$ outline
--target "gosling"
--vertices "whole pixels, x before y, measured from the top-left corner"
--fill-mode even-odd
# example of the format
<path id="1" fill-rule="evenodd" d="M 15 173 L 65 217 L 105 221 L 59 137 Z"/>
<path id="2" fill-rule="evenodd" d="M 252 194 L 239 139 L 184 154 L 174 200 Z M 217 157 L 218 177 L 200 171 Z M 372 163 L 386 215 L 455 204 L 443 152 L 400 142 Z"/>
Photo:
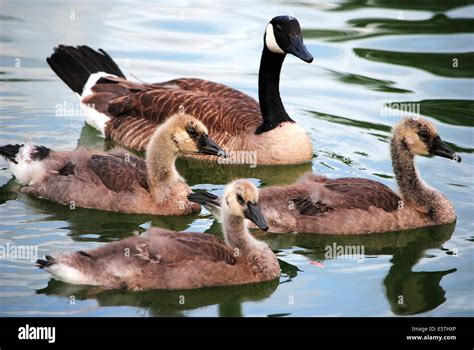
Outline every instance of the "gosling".
<path id="1" fill-rule="evenodd" d="M 263 230 L 267 230 L 268 226 L 260 210 L 258 203 L 258 189 L 251 183 L 244 180 L 238 180 L 227 185 L 219 213 L 223 220 L 223 231 L 225 242 L 212 235 L 199 233 L 176 232 L 154 227 L 145 234 L 110 243 L 94 250 L 80 251 L 55 258 L 49 256 L 37 261 L 37 266 L 51 273 L 55 278 L 68 283 L 99 286 L 108 289 L 122 288 L 134 290 L 151 289 L 191 289 L 208 287 L 246 284 L 277 279 L 281 273 L 277 258 L 267 244 L 254 238 L 249 232 L 246 226 L 246 218 Z"/>
<path id="2" fill-rule="evenodd" d="M 109 152 L 92 151 L 84 149 L 72 151 L 55 151 L 43 146 L 38 146 L 30 143 L 0 146 L 0 154 L 9 161 L 10 168 L 19 183 L 26 185 L 20 191 L 38 197 L 43 198 L 73 207 L 90 208 L 116 212 L 158 215 L 186 215 L 199 210 L 199 206 L 187 200 L 187 196 L 191 191 L 184 179 L 180 176 L 175 167 L 175 160 L 179 155 L 196 154 L 223 155 L 223 150 L 207 136 L 207 128 L 198 119 L 186 114 L 176 114 L 170 118 L 155 131 L 149 144 L 145 160 L 132 155 L 124 149 L 115 149 Z"/>
<path id="3" fill-rule="evenodd" d="M 301 233 L 345 234 L 362 234 L 388 232 L 451 223 L 456 220 L 456 216 L 454 206 L 445 195 L 425 184 L 419 176 L 414 163 L 414 155 L 435 155 L 461 162 L 461 158 L 441 139 L 434 125 L 424 118 L 406 118 L 394 127 L 391 142 L 391 155 L 394 173 L 400 190 L 399 195 L 383 184 L 372 180 L 360 178 L 345 178 L 333 179 L 309 173 L 302 176 L 295 184 L 284 186 L 271 186 L 260 190 L 260 200 L 263 212 L 269 224 L 269 231 L 276 233 L 290 232 Z M 221 204 L 221 199 L 210 193 L 195 193 L 187 197 L 192 201 L 205 205 L 211 212 L 217 214 L 217 209 Z"/>

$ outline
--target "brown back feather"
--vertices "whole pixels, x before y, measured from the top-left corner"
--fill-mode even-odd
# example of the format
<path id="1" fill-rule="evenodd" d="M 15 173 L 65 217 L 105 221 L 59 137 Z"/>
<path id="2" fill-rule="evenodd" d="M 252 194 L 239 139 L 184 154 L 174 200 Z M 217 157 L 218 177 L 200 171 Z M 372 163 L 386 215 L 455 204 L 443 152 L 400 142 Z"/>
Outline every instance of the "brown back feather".
<path id="1" fill-rule="evenodd" d="M 354 208 L 366 210 L 371 206 L 377 207 L 391 213 L 399 208 L 400 197 L 389 188 L 383 184 L 372 180 L 360 178 L 342 178 L 338 179 L 326 179 L 320 183 L 322 187 L 318 190 L 316 197 L 321 200 L 314 201 L 314 198 L 305 198 L 299 197 L 293 199 L 295 206 L 302 215 L 317 215 L 331 210 L 340 209 L 349 209 Z"/>
<path id="2" fill-rule="evenodd" d="M 178 79 L 156 84 L 143 84 L 130 82 L 123 78 L 108 77 L 100 79 L 96 85 L 92 88 L 93 94 L 86 97 L 82 102 L 93 104 L 97 110 L 112 117 L 111 121 L 107 123 L 106 136 L 128 147 L 139 150 L 145 150 L 147 143 L 153 132 L 152 126 L 159 124 L 171 115 L 184 111 L 199 119 L 208 127 L 210 136 L 216 138 L 215 134 L 227 135 L 231 137 L 245 132 L 254 131 L 263 122 L 258 103 L 248 95 L 224 85 L 200 79 Z M 219 141 L 225 144 L 227 140 L 223 137 Z"/>
<path id="3" fill-rule="evenodd" d="M 92 155 L 89 161 L 89 167 L 100 179 L 106 187 L 115 192 L 128 191 L 132 190 L 137 184 L 147 190 L 146 166 L 143 165 L 144 161 L 135 157 L 134 160 L 127 161 L 116 156 L 110 155 Z"/>
<path id="4" fill-rule="evenodd" d="M 138 259 L 129 260 L 129 263 L 137 263 L 142 264 L 146 258 L 160 262 L 160 264 L 175 264 L 185 260 L 207 260 L 215 262 L 221 261 L 231 265 L 235 265 L 237 261 L 233 254 L 233 250 L 221 240 L 214 236 L 207 234 L 178 232 L 157 228 L 151 228 L 145 236 L 138 236 L 111 243 L 102 247 L 92 250 L 86 252 L 91 262 L 103 259 L 105 260 L 119 256 L 123 256 L 124 249 L 127 247 L 131 257 L 137 256 Z M 79 258 L 83 261 L 83 255 Z"/>

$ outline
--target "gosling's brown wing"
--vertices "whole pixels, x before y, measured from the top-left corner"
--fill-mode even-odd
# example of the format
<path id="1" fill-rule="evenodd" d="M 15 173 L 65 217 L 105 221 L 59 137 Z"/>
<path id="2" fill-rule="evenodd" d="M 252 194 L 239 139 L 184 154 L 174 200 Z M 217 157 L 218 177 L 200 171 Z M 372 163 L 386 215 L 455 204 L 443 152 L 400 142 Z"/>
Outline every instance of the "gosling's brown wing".
<path id="1" fill-rule="evenodd" d="M 306 215 L 310 216 L 320 214 L 326 212 L 332 208 L 329 207 L 321 201 L 315 202 L 309 198 L 296 197 L 291 200 L 295 207 L 301 215 Z"/>
<path id="2" fill-rule="evenodd" d="M 126 162 L 130 165 L 137 169 L 137 170 L 146 180 L 147 174 L 147 170 L 146 161 L 142 158 L 136 156 L 132 154 L 127 150 L 120 147 L 116 147 L 109 152 L 112 156 L 116 157 Z"/>
<path id="3" fill-rule="evenodd" d="M 76 166 L 70 159 L 69 161 L 67 161 L 60 167 L 58 171 L 58 175 L 63 176 L 74 175 Z"/>
<path id="4" fill-rule="evenodd" d="M 175 263 L 182 260 L 209 260 L 215 262 L 224 262 L 233 266 L 237 261 L 235 256 L 235 252 L 221 240 L 209 234 L 197 233 L 176 232 L 157 228 L 152 228 L 146 237 L 143 237 L 143 243 L 150 255 L 156 256 L 160 257 L 161 262 L 166 263 Z"/>
<path id="5" fill-rule="evenodd" d="M 354 208 L 366 210 L 371 206 L 383 209 L 389 213 L 398 209 L 401 198 L 389 188 L 383 184 L 369 179 L 353 178 L 342 178 L 340 179 L 328 179 L 317 185 L 309 195 L 305 197 L 299 197 L 292 199 L 297 210 L 303 215 L 316 215 L 324 213 L 328 211 L 345 208 L 347 209 Z"/>
<path id="6" fill-rule="evenodd" d="M 193 257 L 198 256 L 201 258 L 205 257 L 206 259 L 217 262 L 218 261 L 223 261 L 233 266 L 236 262 L 235 254 L 239 252 L 235 252 L 222 241 L 212 235 L 196 233 L 191 234 L 185 233 L 176 233 L 172 238 L 178 243 L 184 246 Z"/>
<path id="7" fill-rule="evenodd" d="M 106 187 L 115 192 L 130 191 L 137 185 L 147 189 L 147 185 L 146 172 L 142 163 L 144 161 L 136 157 L 129 159 L 122 158 L 112 155 L 92 155 L 88 163 L 89 168 L 93 171 Z"/>

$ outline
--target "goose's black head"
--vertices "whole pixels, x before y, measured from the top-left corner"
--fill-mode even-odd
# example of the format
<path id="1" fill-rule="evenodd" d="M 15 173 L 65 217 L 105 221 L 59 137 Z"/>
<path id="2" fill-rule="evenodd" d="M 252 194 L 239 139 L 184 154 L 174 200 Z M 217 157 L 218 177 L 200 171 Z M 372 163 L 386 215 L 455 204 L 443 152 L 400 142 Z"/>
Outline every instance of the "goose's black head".
<path id="1" fill-rule="evenodd" d="M 283 54 L 291 54 L 301 59 L 306 62 L 310 63 L 313 61 L 313 57 L 309 52 L 303 43 L 303 39 L 300 26 L 298 21 L 296 18 L 289 16 L 278 16 L 273 18 L 267 26 L 265 34 L 265 45 L 267 49 L 274 53 Z"/>

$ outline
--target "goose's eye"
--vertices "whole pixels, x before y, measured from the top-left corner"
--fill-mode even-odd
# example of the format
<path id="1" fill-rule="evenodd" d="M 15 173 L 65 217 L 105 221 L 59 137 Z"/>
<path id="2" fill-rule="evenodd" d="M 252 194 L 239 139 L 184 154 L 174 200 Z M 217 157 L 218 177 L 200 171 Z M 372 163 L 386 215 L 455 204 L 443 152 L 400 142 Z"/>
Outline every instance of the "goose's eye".
<path id="1" fill-rule="evenodd" d="M 245 202 L 243 198 L 240 194 L 237 194 L 237 199 L 240 204 L 243 205 L 245 204 Z"/>
<path id="2" fill-rule="evenodd" d="M 275 26 L 275 30 L 278 32 L 280 32 L 282 29 L 280 25 L 278 24 L 276 25 Z"/>
<path id="3" fill-rule="evenodd" d="M 197 132 L 195 128 L 191 126 L 192 127 L 188 127 L 186 131 L 187 131 L 187 132 L 190 136 L 191 137 L 193 138 L 197 136 L 198 133 Z"/>

